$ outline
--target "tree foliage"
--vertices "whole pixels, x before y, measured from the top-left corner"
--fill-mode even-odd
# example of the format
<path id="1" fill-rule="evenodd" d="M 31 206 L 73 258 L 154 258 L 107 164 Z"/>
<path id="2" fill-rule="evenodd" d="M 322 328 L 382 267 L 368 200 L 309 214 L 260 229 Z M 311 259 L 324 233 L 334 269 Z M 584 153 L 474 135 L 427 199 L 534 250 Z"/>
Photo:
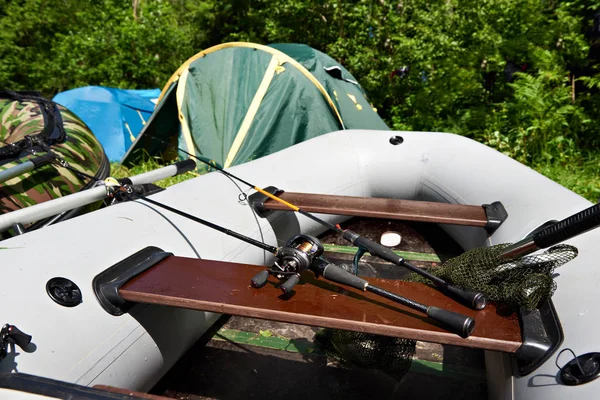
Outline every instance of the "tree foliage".
<path id="1" fill-rule="evenodd" d="M 289 0 L 284 2 L 271 0 L 194 1 L 190 0 L 134 0 L 130 3 L 114 0 L 0 0 L 0 87 L 43 91 L 47 95 L 83 85 L 101 85 L 132 88 L 161 87 L 181 63 L 200 50 L 226 41 L 251 41 L 260 43 L 287 42 L 305 43 L 327 53 L 341 62 L 359 79 L 382 117 L 395 129 L 454 132 L 477 139 L 527 163 L 570 163 L 600 150 L 600 140 L 597 131 L 600 121 L 600 4 L 581 0 L 564 1 L 520 0 L 325 0 Z"/>
<path id="2" fill-rule="evenodd" d="M 75 87 L 89 85 L 102 85 L 118 87 L 141 88 L 161 86 L 167 78 L 194 49 L 188 34 L 191 27 L 179 26 L 179 16 L 176 8 L 171 2 L 159 1 L 136 2 L 138 6 L 134 13 L 132 5 L 118 0 L 27 0 L 23 1 L 7 1 L 0 11 L 0 59 L 0 86 L 16 89 L 39 90 L 49 95 Z"/>

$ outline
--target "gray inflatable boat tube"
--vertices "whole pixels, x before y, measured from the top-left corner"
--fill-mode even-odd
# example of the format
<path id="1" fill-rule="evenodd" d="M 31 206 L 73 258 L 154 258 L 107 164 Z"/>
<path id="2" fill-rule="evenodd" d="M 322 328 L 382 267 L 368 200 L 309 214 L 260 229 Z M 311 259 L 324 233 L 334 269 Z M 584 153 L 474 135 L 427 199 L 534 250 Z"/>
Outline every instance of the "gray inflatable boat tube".
<path id="1" fill-rule="evenodd" d="M 95 275 L 146 246 L 156 246 L 180 256 L 261 264 L 271 262 L 271 256 L 263 251 L 183 218 L 139 201 L 113 206 L 1 242 L 0 260 L 3 276 L 0 292 L 1 323 L 11 323 L 33 336 L 35 351 L 10 353 L 0 364 L 0 372 L 18 371 L 85 385 L 103 384 L 143 391 L 149 389 L 218 318 L 216 314 L 148 305 L 137 305 L 127 314 L 115 317 L 103 310 L 94 296 L 91 283 Z M 435 201 L 464 204 L 487 204 L 501 200 L 510 216 L 490 238 L 482 228 L 444 226 L 447 232 L 466 249 L 519 240 L 547 220 L 562 219 L 592 205 L 588 201 L 495 150 L 460 136 L 441 133 L 348 130 L 327 134 L 263 158 L 229 169 L 235 174 L 262 187 L 273 185 L 288 191 Z M 224 175 L 212 173 L 172 186 L 152 198 L 234 230 L 275 245 L 298 233 L 319 234 L 323 229 L 312 221 L 292 213 L 279 212 L 266 219 L 257 219 L 246 202 L 239 202 L 239 190 Z M 577 354 L 599 351 L 598 331 L 600 309 L 595 302 L 600 284 L 597 247 L 600 242 L 600 229 L 577 237 L 567 242 L 579 248 L 579 256 L 557 272 L 558 288 L 553 298 L 565 335 L 561 349 L 570 348 Z M 557 382 L 556 353 L 531 375 L 519 378 L 513 375 L 513 362 L 510 356 L 497 353 L 485 354 L 491 399 L 563 399 L 569 396 L 580 399 L 596 399 L 600 380 L 569 388 Z M 45 290 L 46 282 L 53 277 L 66 277 L 82 289 L 83 303 L 73 308 L 62 307 L 49 298 Z M 390 136 L 402 136 L 402 144 L 390 144 Z M 330 222 L 341 222 L 341 217 L 321 216 Z"/>

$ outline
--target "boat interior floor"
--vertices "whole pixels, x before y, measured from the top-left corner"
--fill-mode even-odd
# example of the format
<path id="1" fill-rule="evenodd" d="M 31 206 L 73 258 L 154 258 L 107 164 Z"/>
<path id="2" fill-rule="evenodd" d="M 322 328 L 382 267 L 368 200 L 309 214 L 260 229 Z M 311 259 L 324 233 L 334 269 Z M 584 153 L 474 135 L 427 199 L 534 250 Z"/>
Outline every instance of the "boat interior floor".
<path id="1" fill-rule="evenodd" d="M 327 355 L 315 336 L 322 328 L 235 316 L 223 316 L 218 324 L 177 363 L 149 393 L 185 400 L 203 399 L 270 398 L 303 399 L 416 398 L 487 399 L 487 390 L 483 350 L 417 341 L 415 354 L 408 373 L 399 381 L 379 370 L 343 366 Z M 416 222 L 387 221 L 365 218 L 353 218 L 342 225 L 377 242 L 382 232 L 391 231 L 401 234 L 401 243 L 393 248 L 414 264 L 423 267 L 434 266 L 461 253 L 462 249 L 436 225 Z M 366 255 L 359 264 L 359 275 L 389 279 L 402 279 L 409 272 Z M 348 247 L 338 235 L 328 232 L 319 237 L 326 249 L 325 257 L 337 263 L 351 263 L 356 248 Z"/>

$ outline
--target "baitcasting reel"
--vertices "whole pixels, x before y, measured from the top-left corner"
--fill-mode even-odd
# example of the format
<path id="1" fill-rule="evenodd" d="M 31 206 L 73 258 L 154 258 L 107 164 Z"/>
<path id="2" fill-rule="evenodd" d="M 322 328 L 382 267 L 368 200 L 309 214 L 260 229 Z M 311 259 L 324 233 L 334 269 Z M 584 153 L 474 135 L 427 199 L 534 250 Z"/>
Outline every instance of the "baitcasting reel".
<path id="1" fill-rule="evenodd" d="M 369 292 L 421 312 L 443 324 L 463 337 L 468 337 L 474 329 L 475 322 L 473 318 L 433 306 L 428 306 L 406 298 L 376 286 L 365 280 L 343 269 L 321 257 L 324 251 L 322 244 L 316 238 L 306 235 L 298 235 L 291 238 L 283 247 L 277 248 L 274 253 L 278 259 L 273 266 L 262 271 L 252 278 L 251 283 L 254 288 L 262 288 L 267 282 L 269 275 L 273 275 L 282 281 L 279 287 L 286 294 L 291 294 L 293 287 L 300 281 L 300 271 L 310 269 L 317 277 L 321 276 L 329 281 L 349 286 L 364 292 Z"/>
<path id="2" fill-rule="evenodd" d="M 254 288 L 262 288 L 267 282 L 269 275 L 272 275 L 281 280 L 286 280 L 278 287 L 286 294 L 290 293 L 295 285 L 300 281 L 300 271 L 309 269 L 314 260 L 323 254 L 324 249 L 321 243 L 315 238 L 311 236 L 301 234 L 293 237 L 286 242 L 284 246 L 277 249 L 277 253 L 275 254 L 277 258 L 272 267 L 261 272 L 252 278 L 251 283 Z"/>

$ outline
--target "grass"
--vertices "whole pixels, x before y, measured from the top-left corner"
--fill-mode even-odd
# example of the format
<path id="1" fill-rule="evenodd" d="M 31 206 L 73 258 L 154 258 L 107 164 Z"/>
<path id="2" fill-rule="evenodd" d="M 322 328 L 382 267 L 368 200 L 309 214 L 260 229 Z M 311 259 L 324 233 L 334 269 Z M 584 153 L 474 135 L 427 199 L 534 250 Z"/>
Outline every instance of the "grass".
<path id="1" fill-rule="evenodd" d="M 542 164 L 532 167 L 537 171 L 565 187 L 593 202 L 598 202 L 600 197 L 600 154 L 595 154 L 580 162 L 566 165 L 550 164 Z M 149 158 L 130 168 L 125 167 L 117 163 L 111 163 L 111 176 L 117 178 L 121 178 L 139 174 L 155 169 L 159 168 L 165 165 L 153 158 Z M 206 169 L 199 172 L 190 172 L 156 182 L 157 186 L 166 187 L 200 175 L 206 172 Z"/>
<path id="2" fill-rule="evenodd" d="M 111 163 L 111 176 L 117 178 L 122 178 L 140 174 L 162 167 L 169 164 L 160 163 L 157 159 L 149 158 L 130 168 L 124 166 L 118 163 Z M 202 174 L 198 172 L 193 171 L 154 182 L 156 185 L 164 188 L 184 181 L 200 175 Z"/>
<path id="3" fill-rule="evenodd" d="M 534 166 L 535 170 L 565 187 L 593 202 L 598 202 L 600 198 L 600 153 L 589 157 L 585 160 L 577 164 L 558 165 L 554 164 L 546 164 Z"/>

